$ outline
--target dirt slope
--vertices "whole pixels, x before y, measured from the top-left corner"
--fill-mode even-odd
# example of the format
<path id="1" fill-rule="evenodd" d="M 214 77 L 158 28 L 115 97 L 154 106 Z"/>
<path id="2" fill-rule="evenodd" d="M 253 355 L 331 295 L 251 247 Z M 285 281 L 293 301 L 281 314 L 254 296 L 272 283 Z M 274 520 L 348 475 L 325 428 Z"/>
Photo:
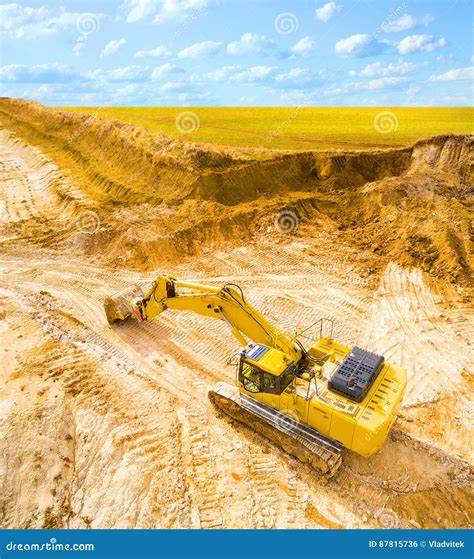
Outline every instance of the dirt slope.
<path id="1" fill-rule="evenodd" d="M 0 526 L 5 527 L 346 527 L 456 527 L 472 525 L 472 309 L 468 302 L 467 197 L 471 178 L 470 137 L 443 137 L 407 149 L 365 154 L 274 154 L 265 162 L 252 161 L 247 154 L 220 152 L 144 135 L 131 147 L 136 130 L 93 121 L 87 124 L 87 141 L 66 142 L 66 135 L 85 126 L 86 119 L 71 123 L 68 115 L 19 101 L 0 101 L 0 149 L 1 268 L 0 287 L 1 374 L 0 379 Z M 218 380 L 232 381 L 235 372 L 227 360 L 238 348 L 230 332 L 218 322 L 170 311 L 151 323 L 109 327 L 101 310 L 103 297 L 125 286 L 165 272 L 218 285 L 232 279 L 242 285 L 252 302 L 283 329 L 307 326 L 322 316 L 335 320 L 335 337 L 349 345 L 360 344 L 406 367 L 410 379 L 405 401 L 391 438 L 380 452 L 368 461 L 347 452 L 339 475 L 328 481 L 245 428 L 219 415 L 207 401 L 207 391 Z M 286 222 L 274 223 L 283 209 L 293 212 L 299 221 L 284 232 Z M 147 172 L 156 181 L 153 196 L 145 202 Z M 439 250 L 434 262 L 426 261 L 427 246 Z M 179 153 L 188 158 L 189 166 L 180 163 Z M 204 159 L 197 171 L 190 162 Z M 168 165 L 161 160 L 170 149 Z"/>
<path id="2" fill-rule="evenodd" d="M 220 150 L 149 134 L 138 128 L 94 117 L 48 109 L 32 102 L 4 99 L 0 102 L 0 117 L 5 126 L 12 126 L 25 140 L 42 148 L 59 163 L 71 169 L 77 188 L 86 195 L 101 224 L 96 240 L 108 248 L 102 256 L 110 263 L 124 263 L 116 258 L 128 252 L 127 264 L 152 268 L 170 257 L 195 253 L 207 242 L 251 235 L 269 227 L 280 210 L 292 210 L 302 223 L 332 224 L 346 233 L 348 240 L 405 265 L 417 265 L 437 276 L 464 283 L 471 272 L 469 203 L 473 179 L 472 136 L 443 136 L 420 142 L 410 148 L 362 153 L 324 154 L 313 152 L 292 154 L 275 151 L 264 161 L 251 160 L 249 155 L 235 150 Z M 95 244 L 89 252 L 97 253 Z"/>

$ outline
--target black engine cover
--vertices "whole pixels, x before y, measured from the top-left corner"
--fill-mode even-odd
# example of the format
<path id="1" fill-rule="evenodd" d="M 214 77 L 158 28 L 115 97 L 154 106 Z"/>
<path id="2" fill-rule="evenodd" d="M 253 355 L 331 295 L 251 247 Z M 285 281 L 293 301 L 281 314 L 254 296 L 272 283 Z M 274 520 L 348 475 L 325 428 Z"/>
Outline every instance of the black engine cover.
<path id="1" fill-rule="evenodd" d="M 357 347 L 354 347 L 344 360 L 336 371 L 332 376 L 328 384 L 329 389 L 335 392 L 343 395 L 356 402 L 361 402 L 364 398 L 383 367 L 384 357 L 372 353 Z"/>

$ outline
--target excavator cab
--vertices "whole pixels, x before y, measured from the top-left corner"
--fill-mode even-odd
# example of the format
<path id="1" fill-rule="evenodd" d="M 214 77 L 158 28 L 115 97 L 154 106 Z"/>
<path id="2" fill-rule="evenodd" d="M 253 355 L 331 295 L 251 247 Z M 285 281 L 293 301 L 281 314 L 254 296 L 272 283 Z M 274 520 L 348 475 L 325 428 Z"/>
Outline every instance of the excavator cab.
<path id="1" fill-rule="evenodd" d="M 286 390 L 296 377 L 297 372 L 297 368 L 295 364 L 290 362 L 285 354 L 275 349 L 259 344 L 250 344 L 246 349 L 241 352 L 239 370 L 239 383 L 242 390 L 264 402 L 266 398 L 256 396 L 265 394 L 272 395 L 279 395 Z"/>

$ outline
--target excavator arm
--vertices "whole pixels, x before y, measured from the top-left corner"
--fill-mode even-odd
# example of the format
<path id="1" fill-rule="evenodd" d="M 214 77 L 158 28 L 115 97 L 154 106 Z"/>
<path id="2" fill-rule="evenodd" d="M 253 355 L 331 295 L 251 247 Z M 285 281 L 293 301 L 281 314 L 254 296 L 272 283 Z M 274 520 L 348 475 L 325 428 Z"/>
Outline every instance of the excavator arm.
<path id="1" fill-rule="evenodd" d="M 294 362 L 298 362 L 302 356 L 302 348 L 292 337 L 281 332 L 247 301 L 240 287 L 234 284 L 228 284 L 223 287 L 217 287 L 180 281 L 170 276 L 159 276 L 145 293 L 137 286 L 126 292 L 122 292 L 105 300 L 104 304 L 108 321 L 112 323 L 118 320 L 125 320 L 133 314 L 140 321 L 151 320 L 167 309 L 190 311 L 211 318 L 222 320 L 230 327 L 232 333 L 243 347 L 250 341 L 280 350 Z"/>

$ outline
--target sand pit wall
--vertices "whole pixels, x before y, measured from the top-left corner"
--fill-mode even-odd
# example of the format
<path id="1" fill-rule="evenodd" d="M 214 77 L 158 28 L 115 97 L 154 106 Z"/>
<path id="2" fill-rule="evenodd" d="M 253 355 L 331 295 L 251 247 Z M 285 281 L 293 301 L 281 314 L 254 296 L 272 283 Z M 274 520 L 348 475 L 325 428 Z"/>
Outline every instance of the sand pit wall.
<path id="1" fill-rule="evenodd" d="M 224 243 L 245 242 L 256 235 L 285 233 L 274 227 L 275 219 L 282 210 L 295 212 L 300 226 L 291 230 L 290 234 L 305 234 L 304 226 L 335 227 L 347 234 L 348 240 L 389 259 L 421 267 L 427 271 L 454 281 L 465 281 L 470 273 L 468 196 L 473 174 L 472 137 L 447 135 L 421 141 L 410 147 L 362 152 L 266 152 L 264 160 L 235 149 L 206 146 L 150 134 L 141 128 L 91 115 L 83 115 L 44 107 L 36 103 L 2 98 L 0 102 L 0 117 L 4 125 L 24 140 L 61 159 L 60 167 L 70 169 L 76 180 L 75 184 L 91 202 L 100 219 L 101 226 L 93 236 L 68 239 L 73 247 L 123 265 L 149 268 L 199 252 L 212 251 Z"/>

